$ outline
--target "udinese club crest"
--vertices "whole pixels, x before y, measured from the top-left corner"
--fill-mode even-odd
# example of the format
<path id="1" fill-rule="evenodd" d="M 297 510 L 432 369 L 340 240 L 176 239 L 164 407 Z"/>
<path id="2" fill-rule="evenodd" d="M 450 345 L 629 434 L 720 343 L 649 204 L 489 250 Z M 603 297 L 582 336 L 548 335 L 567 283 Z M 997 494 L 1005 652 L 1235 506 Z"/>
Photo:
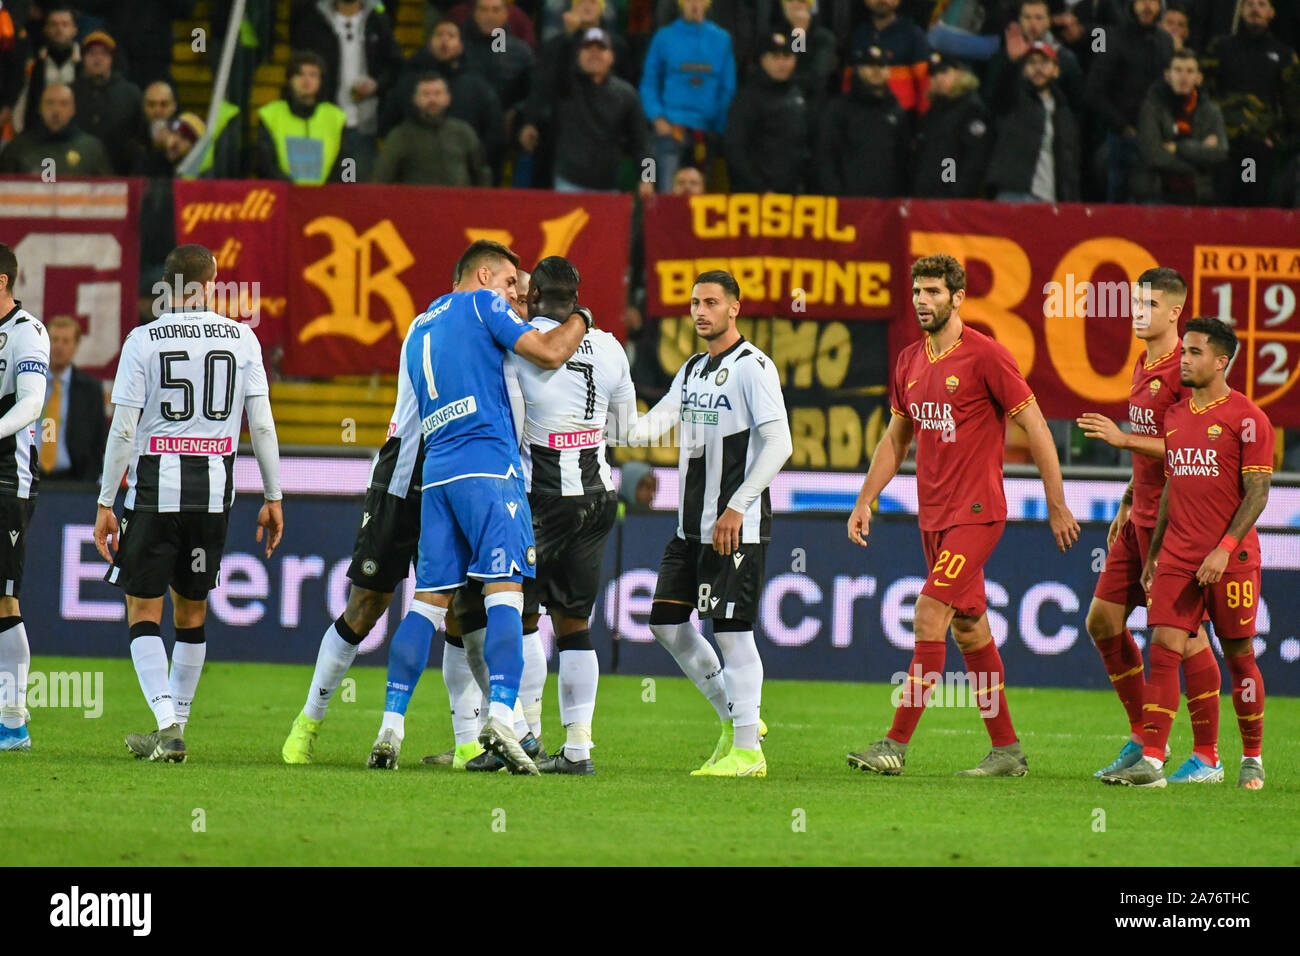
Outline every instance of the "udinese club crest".
<path id="1" fill-rule="evenodd" d="M 718 371 L 715 377 L 715 384 L 719 386 L 723 385 L 726 381 L 729 375 L 729 369 L 724 368 Z"/>

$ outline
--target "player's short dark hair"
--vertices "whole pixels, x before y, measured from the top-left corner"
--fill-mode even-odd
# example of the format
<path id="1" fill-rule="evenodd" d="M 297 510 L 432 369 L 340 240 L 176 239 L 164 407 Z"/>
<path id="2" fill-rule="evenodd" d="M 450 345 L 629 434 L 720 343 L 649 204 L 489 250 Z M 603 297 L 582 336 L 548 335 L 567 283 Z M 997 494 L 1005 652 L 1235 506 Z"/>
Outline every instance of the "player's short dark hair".
<path id="1" fill-rule="evenodd" d="M 5 276 L 7 280 L 6 291 L 12 297 L 18 269 L 18 265 L 15 253 L 6 245 L 0 242 L 0 275 Z"/>
<path id="2" fill-rule="evenodd" d="M 1210 344 L 1216 351 L 1230 359 L 1235 355 L 1239 342 L 1235 332 L 1232 327 L 1218 317 L 1196 317 L 1187 322 L 1184 333 L 1198 332 L 1207 335 Z"/>
<path id="3" fill-rule="evenodd" d="M 911 278 L 914 282 L 918 278 L 938 278 L 943 280 L 950 294 L 966 289 L 966 273 L 962 265 L 954 257 L 944 254 L 937 254 L 918 259 L 911 267 Z"/>
<path id="4" fill-rule="evenodd" d="M 496 266 L 502 259 L 508 261 L 517 268 L 520 261 L 519 256 L 502 243 L 492 240 L 481 239 L 473 242 L 465 251 L 457 262 L 453 274 L 453 283 L 458 285 L 465 274 L 475 271 L 482 265 Z"/>
<path id="5" fill-rule="evenodd" d="M 285 72 L 286 80 L 291 80 L 300 70 L 305 65 L 311 65 L 317 68 L 323 81 L 327 72 L 325 61 L 319 54 L 312 50 L 296 50 L 291 53 Z"/>
<path id="6" fill-rule="evenodd" d="M 1184 59 L 1190 59 L 1199 67 L 1199 59 L 1196 53 L 1189 48 L 1183 48 L 1172 51 L 1170 62 L 1166 68 L 1172 65 L 1173 60 Z"/>
<path id="7" fill-rule="evenodd" d="M 429 82 L 447 82 L 442 73 L 434 70 L 424 70 L 416 77 L 415 88 L 424 83 Z"/>
<path id="8" fill-rule="evenodd" d="M 740 290 L 736 279 L 729 273 L 723 270 L 711 270 L 699 274 L 694 281 L 693 285 L 708 284 L 719 284 L 728 296 L 736 300 L 740 300 Z"/>
<path id="9" fill-rule="evenodd" d="M 1017 17 L 1021 14 L 1026 6 L 1035 5 L 1040 5 L 1048 8 L 1050 14 L 1050 4 L 1049 0 L 1021 0 L 1017 6 Z"/>
<path id="10" fill-rule="evenodd" d="M 163 280 L 170 288 L 178 284 L 182 290 L 193 283 L 204 284 L 215 276 L 216 266 L 214 255 L 207 247 L 199 244 L 187 244 L 175 248 L 168 254 L 163 267 Z"/>
<path id="11" fill-rule="evenodd" d="M 1185 298 L 1187 291 L 1187 283 L 1183 277 L 1177 270 L 1167 267 L 1153 267 L 1140 274 L 1137 280 L 1138 287 L 1167 293 Z"/>
<path id="12" fill-rule="evenodd" d="M 537 263 L 530 276 L 530 297 L 535 289 L 538 301 L 556 301 L 561 302 L 576 298 L 581 279 L 578 269 L 566 258 L 558 256 L 549 256 Z"/>

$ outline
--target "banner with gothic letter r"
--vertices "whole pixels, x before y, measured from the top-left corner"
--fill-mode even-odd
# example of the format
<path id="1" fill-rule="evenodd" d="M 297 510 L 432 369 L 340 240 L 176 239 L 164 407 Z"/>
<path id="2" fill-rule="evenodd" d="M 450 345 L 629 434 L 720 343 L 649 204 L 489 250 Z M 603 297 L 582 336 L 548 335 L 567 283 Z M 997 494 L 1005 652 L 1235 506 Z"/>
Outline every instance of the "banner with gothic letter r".
<path id="1" fill-rule="evenodd" d="M 629 196 L 589 193 L 567 194 L 520 190 L 463 190 L 435 187 L 341 185 L 288 191 L 289 302 L 282 371 L 289 376 L 326 377 L 344 374 L 396 373 L 399 345 L 410 323 L 432 300 L 450 291 L 454 264 L 469 243 L 480 238 L 502 241 L 521 256 L 521 268 L 530 269 L 540 258 L 559 254 L 572 260 L 582 275 L 580 301 L 591 308 L 600 327 L 622 337 L 631 208 Z"/>

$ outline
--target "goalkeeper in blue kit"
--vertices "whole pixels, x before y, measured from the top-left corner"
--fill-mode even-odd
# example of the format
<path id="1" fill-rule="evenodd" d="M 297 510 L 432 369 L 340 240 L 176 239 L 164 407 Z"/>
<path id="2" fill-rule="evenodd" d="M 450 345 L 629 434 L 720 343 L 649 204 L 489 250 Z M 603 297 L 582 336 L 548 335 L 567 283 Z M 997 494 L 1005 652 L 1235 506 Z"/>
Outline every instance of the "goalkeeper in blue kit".
<path id="1" fill-rule="evenodd" d="M 425 646 L 444 621 L 453 593 L 470 578 L 482 581 L 488 626 L 484 653 L 489 672 L 489 716 L 478 740 L 514 773 L 537 774 L 537 768 L 514 737 L 513 712 L 523 666 L 522 634 L 523 576 L 533 577 L 536 560 L 532 523 L 503 369 L 504 356 L 511 351 L 543 368 L 557 369 L 575 352 L 589 328 L 589 312 L 576 312 L 577 272 L 560 259 L 574 277 L 573 300 L 555 328 L 543 334 L 519 319 L 507 300 L 491 288 L 453 292 L 438 299 L 418 320 L 406 343 L 405 365 L 418 401 L 421 433 L 425 447 L 415 598 L 393 641 L 415 640 Z M 500 247 L 468 265 L 489 274 L 517 267 L 517 258 Z M 383 727 L 374 752 L 401 747 L 391 728 Z"/>

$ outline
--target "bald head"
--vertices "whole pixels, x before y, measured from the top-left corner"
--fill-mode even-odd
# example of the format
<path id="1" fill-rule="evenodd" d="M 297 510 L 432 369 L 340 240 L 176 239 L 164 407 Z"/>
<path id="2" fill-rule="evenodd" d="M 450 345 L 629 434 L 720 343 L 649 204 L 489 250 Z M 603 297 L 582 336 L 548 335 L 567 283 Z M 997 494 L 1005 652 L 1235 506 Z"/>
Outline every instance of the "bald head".
<path id="1" fill-rule="evenodd" d="M 171 85 L 164 81 L 155 81 L 145 88 L 143 99 L 143 108 L 147 121 L 151 122 L 168 120 L 176 113 L 177 103 Z"/>
<path id="2" fill-rule="evenodd" d="M 40 103 L 40 112 L 43 123 L 51 133 L 57 133 L 64 129 L 72 120 L 75 115 L 75 99 L 71 89 L 67 84 L 56 83 L 47 86 L 43 92 Z"/>

